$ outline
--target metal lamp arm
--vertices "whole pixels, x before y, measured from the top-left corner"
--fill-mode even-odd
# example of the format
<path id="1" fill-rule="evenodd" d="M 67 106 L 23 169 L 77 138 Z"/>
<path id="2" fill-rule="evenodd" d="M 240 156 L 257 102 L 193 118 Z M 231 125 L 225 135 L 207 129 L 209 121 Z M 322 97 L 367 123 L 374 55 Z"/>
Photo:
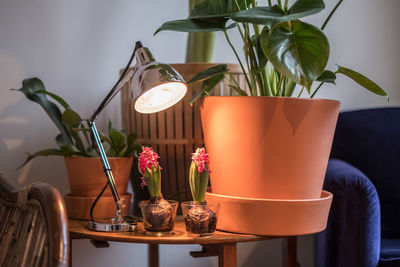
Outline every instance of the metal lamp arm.
<path id="1" fill-rule="evenodd" d="M 97 117 L 105 107 L 115 96 L 121 89 L 126 82 L 132 77 L 136 70 L 136 68 L 135 68 L 128 73 L 129 68 L 131 65 L 135 56 L 136 50 L 142 47 L 143 47 L 141 43 L 142 42 L 136 42 L 136 44 L 132 54 L 124 70 L 119 79 L 95 111 L 93 115 L 91 116 L 90 120 L 91 122 L 95 121 Z"/>
<path id="2" fill-rule="evenodd" d="M 112 171 L 107 158 L 106 153 L 102 144 L 100 136 L 96 127 L 95 121 L 100 113 L 122 88 L 132 77 L 138 68 L 129 69 L 135 56 L 136 50 L 141 47 L 141 43 L 139 41 L 136 45 L 131 57 L 128 62 L 122 74 L 117 82 L 110 91 L 95 111 L 88 122 L 90 128 L 91 134 L 93 138 L 92 141 L 100 157 L 109 186 L 113 196 L 116 207 L 116 216 L 115 218 L 117 222 L 122 221 L 121 212 L 122 205 L 121 201 L 112 172 Z M 101 192 L 96 200 L 93 204 L 91 210 L 91 218 L 92 216 L 92 212 L 97 201 L 103 192 Z"/>

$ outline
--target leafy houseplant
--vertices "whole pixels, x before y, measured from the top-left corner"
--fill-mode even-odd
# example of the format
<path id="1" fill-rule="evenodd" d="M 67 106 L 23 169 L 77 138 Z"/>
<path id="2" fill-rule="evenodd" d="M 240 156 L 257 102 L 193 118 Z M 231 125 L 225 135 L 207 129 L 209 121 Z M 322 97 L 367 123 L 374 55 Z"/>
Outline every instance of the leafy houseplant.
<path id="1" fill-rule="evenodd" d="M 138 162 L 139 166 L 139 170 L 142 175 L 142 187 L 147 186 L 150 196 L 150 200 L 141 201 L 139 205 L 141 209 L 145 228 L 150 233 L 168 233 L 173 230 L 177 209 L 177 201 L 168 201 L 164 199 L 161 190 L 161 168 L 158 161 L 159 155 L 155 153 L 151 147 L 142 147 L 142 151 L 140 154 Z"/>
<path id="2" fill-rule="evenodd" d="M 61 133 L 56 136 L 55 140 L 59 148 L 45 149 L 32 154 L 28 153 L 28 157 L 21 167 L 37 156 L 47 156 L 54 155 L 68 157 L 99 157 L 89 137 L 90 130 L 84 125 L 85 121 L 78 113 L 74 111 L 68 103 L 59 96 L 45 89 L 43 82 L 37 78 L 32 78 L 23 80 L 21 89 L 13 89 L 21 92 L 30 100 L 40 105 L 54 123 Z M 127 135 L 124 130 L 119 130 L 115 129 L 109 120 L 108 129 L 108 136 L 101 134 L 102 142 L 108 157 L 133 157 L 139 146 L 135 143 L 136 137 L 135 133 Z M 46 96 L 50 96 L 65 109 L 62 113 L 60 109 L 55 103 L 48 100 Z"/>
<path id="3" fill-rule="evenodd" d="M 31 154 L 29 152 L 27 158 L 21 167 L 37 156 L 64 156 L 64 159 L 68 174 L 71 193 L 65 196 L 65 200 L 69 217 L 80 219 L 88 219 L 90 207 L 95 198 L 102 189 L 105 182 L 104 172 L 90 136 L 90 130 L 85 125 L 85 120 L 76 112 L 71 107 L 66 101 L 59 96 L 45 89 L 43 82 L 37 78 L 24 79 L 21 88 L 16 90 L 24 94 L 28 99 L 40 105 L 54 123 L 60 132 L 55 138 L 58 148 L 45 149 Z M 126 193 L 129 181 L 131 168 L 133 160 L 133 156 L 140 147 L 135 143 L 136 137 L 135 133 L 127 135 L 124 130 L 118 130 L 114 128 L 111 122 L 108 123 L 108 135 L 100 134 L 102 143 L 109 158 L 109 162 L 114 172 L 117 186 L 123 202 L 123 214 L 127 213 L 129 209 L 130 195 Z M 114 201 L 108 188 L 101 200 L 101 209 L 95 209 L 95 215 L 101 217 L 114 216 Z M 50 101 L 47 96 L 51 97 L 55 102 Z M 62 112 L 59 106 L 64 110 Z"/>
<path id="4" fill-rule="evenodd" d="M 300 20 L 305 17 L 322 11 L 325 7 L 323 0 L 266 0 L 267 6 L 259 6 L 255 0 L 203 0 L 193 8 L 188 18 L 164 23 L 155 33 L 167 30 L 186 32 L 207 32 L 222 31 L 244 74 L 245 86 L 227 72 L 227 66 L 223 64 L 208 69 L 194 76 L 188 83 L 202 81 L 202 90 L 191 98 L 191 103 L 199 99 L 202 127 L 206 148 L 210 154 L 211 182 L 212 193 L 207 193 L 210 198 L 222 204 L 218 224 L 219 229 L 230 231 L 240 231 L 247 234 L 284 235 L 291 224 L 299 223 L 292 235 L 307 234 L 322 230 L 314 226 L 317 220 L 323 225 L 325 216 L 329 210 L 329 204 L 321 208 L 314 218 L 304 217 L 303 223 L 290 221 L 291 215 L 284 210 L 274 210 L 283 201 L 292 200 L 294 208 L 299 202 L 306 200 L 315 205 L 321 198 L 321 192 L 340 105 L 339 101 L 314 98 L 324 83 L 335 83 L 337 74 L 345 75 L 373 93 L 380 95 L 387 95 L 384 90 L 368 78 L 353 70 L 340 66 L 334 71 L 326 69 L 330 53 L 329 42 L 323 31 L 329 21 L 343 1 L 339 0 L 320 28 Z M 223 79 L 227 80 L 235 96 L 208 96 L 211 90 Z M 232 43 L 228 31 L 236 28 L 242 39 L 243 57 L 240 57 L 238 51 Z M 248 221 L 254 206 L 263 210 L 256 222 Z M 274 211 L 276 215 L 272 224 L 263 224 Z M 306 92 L 309 98 L 301 98 Z M 245 221 L 242 225 L 235 220 Z"/>
<path id="5" fill-rule="evenodd" d="M 217 220 L 217 214 L 219 206 L 219 203 L 209 203 L 205 201 L 206 190 L 208 185 L 209 175 L 208 162 L 209 164 L 209 155 L 205 153 L 205 148 L 197 148 L 196 152 L 192 154 L 192 159 L 189 176 L 189 183 L 193 199 L 193 203 L 189 201 L 181 203 L 186 227 L 186 230 L 190 233 L 204 235 L 210 235 L 215 231 Z"/>
<path id="6" fill-rule="evenodd" d="M 353 70 L 339 66 L 335 72 L 325 69 L 329 58 L 330 48 L 328 40 L 323 31 L 330 19 L 342 2 L 340 0 L 320 28 L 302 21 L 300 19 L 307 16 L 315 14 L 323 10 L 325 6 L 323 0 L 298 0 L 289 7 L 289 0 L 272 2 L 272 0 L 268 0 L 268 6 L 257 6 L 256 0 L 225 0 L 221 1 L 205 0 L 193 7 L 190 16 L 186 19 L 170 21 L 163 24 L 156 32 L 167 30 L 186 32 L 207 32 L 222 31 L 229 45 L 232 49 L 245 75 L 246 84 L 249 89 L 250 96 L 293 96 L 296 85 L 300 85 L 302 89 L 297 96 L 301 96 L 305 88 L 312 99 L 324 83 L 335 83 L 336 74 L 342 74 L 352 79 L 368 90 L 379 95 L 386 95 L 386 92 L 375 83 L 361 74 Z M 217 80 L 222 80 L 225 76 L 219 74 L 227 72 L 226 64 L 208 70 L 193 78 L 190 82 L 202 81 L 215 84 Z M 241 60 L 228 35 L 228 29 L 236 28 L 242 36 L 245 65 Z M 239 95 L 249 95 L 233 77 L 229 77 L 232 89 Z M 192 102 L 198 97 L 207 95 L 213 87 L 209 86 L 203 86 L 202 93 L 193 98 Z M 319 81 L 319 85 L 313 88 L 313 81 Z M 234 21 L 228 25 L 228 21 Z"/>

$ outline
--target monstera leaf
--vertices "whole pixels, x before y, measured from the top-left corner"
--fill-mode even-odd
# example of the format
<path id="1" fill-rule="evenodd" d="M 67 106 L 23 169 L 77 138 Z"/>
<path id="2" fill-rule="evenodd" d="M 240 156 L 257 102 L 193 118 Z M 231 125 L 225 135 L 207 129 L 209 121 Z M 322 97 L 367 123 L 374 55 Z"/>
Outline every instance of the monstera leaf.
<path id="1" fill-rule="evenodd" d="M 231 24 L 226 27 L 226 22 L 228 21 L 231 14 L 245 9 L 249 6 L 251 1 L 241 0 L 221 0 L 217 1 L 213 0 L 204 0 L 193 8 L 190 15 L 187 19 L 175 20 L 164 23 L 161 27 L 156 30 L 155 34 L 161 31 L 167 30 L 185 32 L 210 32 L 227 30 L 236 26 L 236 24 Z"/>
<path id="2" fill-rule="evenodd" d="M 312 25 L 296 20 L 297 21 L 285 22 L 276 25 L 270 33 L 268 28 L 264 29 L 261 35 L 261 43 L 263 51 L 276 70 L 292 80 L 296 83 L 303 85 L 310 91 L 311 86 L 314 80 L 318 78 L 324 70 L 329 58 L 330 47 L 327 38 L 320 29 Z"/>
<path id="3" fill-rule="evenodd" d="M 266 6 L 256 7 L 233 14 L 230 18 L 238 22 L 242 22 L 259 24 L 268 25 L 270 28 L 274 25 L 281 22 L 295 20 L 311 15 L 315 14 L 321 11 L 325 8 L 324 2 L 321 0 L 298 0 L 292 5 L 286 13 L 277 5 L 271 6 L 272 7 Z"/>

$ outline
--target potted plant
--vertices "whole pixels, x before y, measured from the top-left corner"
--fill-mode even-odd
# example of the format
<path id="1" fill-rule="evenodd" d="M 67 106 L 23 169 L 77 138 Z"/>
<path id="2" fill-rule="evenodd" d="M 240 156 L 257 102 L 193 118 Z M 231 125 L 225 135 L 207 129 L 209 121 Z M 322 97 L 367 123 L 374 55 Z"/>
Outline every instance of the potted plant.
<path id="1" fill-rule="evenodd" d="M 209 177 L 209 173 L 210 171 L 208 167 L 209 159 L 209 155 L 205 153 L 205 148 L 197 148 L 195 154 L 193 152 L 189 175 L 189 182 L 193 201 L 188 201 L 181 203 L 186 229 L 188 233 L 196 234 L 202 236 L 208 236 L 213 234 L 216 228 L 218 211 L 219 209 L 219 203 L 207 202 L 205 198 Z"/>
<path id="2" fill-rule="evenodd" d="M 139 157 L 139 169 L 142 175 L 142 187 L 147 186 L 150 195 L 150 199 L 139 202 L 142 214 L 144 226 L 147 233 L 151 235 L 155 235 L 159 236 L 168 234 L 173 230 L 175 221 L 178 203 L 177 201 L 170 200 L 168 201 L 164 199 L 161 190 L 161 168 L 158 161 L 159 156 L 155 153 L 151 147 L 143 147 Z"/>
<path id="3" fill-rule="evenodd" d="M 71 194 L 65 197 L 69 217 L 76 218 L 89 218 L 89 212 L 91 204 L 107 182 L 105 178 L 101 163 L 90 137 L 90 131 L 85 125 L 85 120 L 76 112 L 71 107 L 66 101 L 59 96 L 47 90 L 41 80 L 37 78 L 30 78 L 23 80 L 21 89 L 11 89 L 19 91 L 25 95 L 27 99 L 38 104 L 43 108 L 60 132 L 55 139 L 58 148 L 45 149 L 34 153 L 27 153 L 28 157 L 21 167 L 28 163 L 32 159 L 39 156 L 63 156 L 65 161 L 71 189 Z M 102 142 L 110 162 L 111 167 L 115 175 L 116 183 L 124 205 L 123 212 L 127 213 L 129 208 L 130 196 L 127 192 L 127 187 L 129 180 L 133 156 L 140 147 L 135 143 L 136 137 L 135 133 L 127 135 L 124 130 L 119 130 L 115 129 L 110 121 L 108 125 L 108 135 L 101 134 Z M 96 209 L 94 213 L 101 217 L 114 214 L 114 203 L 108 187 L 100 201 L 108 203 L 101 203 L 102 209 Z M 51 97 L 56 103 L 49 100 L 47 96 Z M 58 103 L 64 110 L 61 113 Z"/>
<path id="4" fill-rule="evenodd" d="M 314 98 L 324 83 L 334 83 L 338 74 L 345 75 L 373 93 L 384 96 L 386 92 L 370 79 L 353 70 L 340 66 L 334 71 L 325 69 L 328 62 L 330 51 L 329 42 L 323 31 L 330 19 L 343 1 L 339 1 L 320 28 L 302 21 L 304 17 L 315 14 L 323 10 L 325 6 L 323 0 L 267 1 L 267 6 L 257 6 L 257 1 L 233 0 L 216 1 L 204 0 L 195 6 L 187 19 L 170 21 L 163 24 L 155 33 L 167 30 L 186 32 L 205 32 L 222 31 L 244 74 L 247 91 L 235 77 L 222 75 L 228 71 L 227 65 L 215 66 L 193 77 L 189 82 L 203 82 L 202 91 L 191 98 L 191 104 L 199 99 L 203 132 L 207 150 L 210 154 L 211 188 L 215 199 L 222 201 L 228 196 L 232 205 L 249 201 L 290 200 L 312 200 L 319 201 L 340 103 L 334 100 L 320 99 Z M 215 86 L 205 86 L 211 83 L 215 84 L 226 77 L 230 82 L 230 86 L 237 96 L 208 96 Z M 231 42 L 227 31 L 232 29 L 238 30 L 243 42 L 244 63 Z M 221 202 L 219 225 L 228 225 L 228 220 L 234 220 L 225 216 L 226 204 Z M 282 234 L 266 228 L 259 231 L 242 227 L 243 232 L 265 234 Z M 310 98 L 302 98 L 306 93 Z M 280 220 L 276 220 L 278 229 Z"/>

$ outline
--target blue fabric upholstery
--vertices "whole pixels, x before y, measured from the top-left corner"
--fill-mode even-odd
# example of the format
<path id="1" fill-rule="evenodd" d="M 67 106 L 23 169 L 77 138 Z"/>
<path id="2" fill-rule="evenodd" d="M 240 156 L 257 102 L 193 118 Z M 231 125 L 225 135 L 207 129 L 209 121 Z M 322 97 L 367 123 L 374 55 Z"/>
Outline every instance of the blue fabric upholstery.
<path id="1" fill-rule="evenodd" d="M 353 266 L 365 267 L 388 266 L 400 266 L 400 120 L 400 108 L 385 108 L 346 112 L 342 112 L 339 116 L 324 185 L 324 189 L 333 193 L 334 197 L 328 221 L 327 229 L 316 236 L 316 267 L 342 267 Z"/>

